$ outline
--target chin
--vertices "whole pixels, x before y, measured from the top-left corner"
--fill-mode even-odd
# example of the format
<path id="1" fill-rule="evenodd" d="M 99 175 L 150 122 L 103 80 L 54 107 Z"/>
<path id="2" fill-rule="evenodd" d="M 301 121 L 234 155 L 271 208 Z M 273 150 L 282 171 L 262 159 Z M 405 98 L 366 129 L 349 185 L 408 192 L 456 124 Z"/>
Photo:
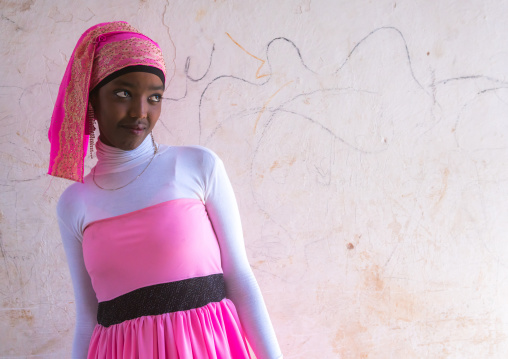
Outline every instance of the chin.
<path id="1" fill-rule="evenodd" d="M 105 144 L 119 149 L 124 151 L 128 151 L 136 149 L 146 138 L 149 134 L 148 132 L 147 134 L 143 134 L 132 136 L 133 135 L 127 136 L 117 136 L 109 141 L 107 138 L 101 137 L 101 141 Z"/>
<path id="2" fill-rule="evenodd" d="M 133 150 L 137 148 L 143 142 L 146 137 L 146 135 L 144 138 L 137 141 L 132 141 L 120 143 L 117 145 L 115 147 L 122 150 L 127 151 Z"/>
<path id="3" fill-rule="evenodd" d="M 122 149 L 127 151 L 136 149 L 140 144 L 141 146 L 142 141 L 138 143 L 136 143 L 130 144 L 126 146 L 124 146 L 126 147 Z"/>

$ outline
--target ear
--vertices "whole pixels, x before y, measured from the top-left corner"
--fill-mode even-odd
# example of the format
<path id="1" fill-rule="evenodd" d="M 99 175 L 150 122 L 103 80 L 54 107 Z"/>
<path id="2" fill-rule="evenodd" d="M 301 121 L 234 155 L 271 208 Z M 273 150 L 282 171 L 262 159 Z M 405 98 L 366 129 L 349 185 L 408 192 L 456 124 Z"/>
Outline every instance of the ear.
<path id="1" fill-rule="evenodd" d="M 98 102 L 97 104 L 98 99 L 97 92 L 95 91 L 93 91 L 89 93 L 89 102 L 95 110 L 97 108 Z"/>

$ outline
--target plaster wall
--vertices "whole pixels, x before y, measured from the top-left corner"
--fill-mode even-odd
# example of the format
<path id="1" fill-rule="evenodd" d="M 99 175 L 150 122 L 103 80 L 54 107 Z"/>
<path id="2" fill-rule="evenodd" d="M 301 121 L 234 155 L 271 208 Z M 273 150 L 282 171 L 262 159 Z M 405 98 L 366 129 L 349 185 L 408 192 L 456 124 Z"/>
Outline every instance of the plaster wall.
<path id="1" fill-rule="evenodd" d="M 163 113 L 154 133 L 159 142 L 170 144 L 199 144 L 211 148 L 223 159 L 237 194 L 250 262 L 263 292 L 285 358 L 505 358 L 508 351 L 508 119 L 508 41 L 508 2 L 491 0 L 389 1 L 262 0 L 258 1 L 133 1 L 1 0 L 0 5 L 0 358 L 68 358 L 74 322 L 74 297 L 55 218 L 56 201 L 69 182 L 46 175 L 49 150 L 47 134 L 52 108 L 65 67 L 77 39 L 85 29 L 100 22 L 124 19 L 160 43 L 174 76 L 165 95 Z M 86 160 L 86 173 L 95 161 Z"/>

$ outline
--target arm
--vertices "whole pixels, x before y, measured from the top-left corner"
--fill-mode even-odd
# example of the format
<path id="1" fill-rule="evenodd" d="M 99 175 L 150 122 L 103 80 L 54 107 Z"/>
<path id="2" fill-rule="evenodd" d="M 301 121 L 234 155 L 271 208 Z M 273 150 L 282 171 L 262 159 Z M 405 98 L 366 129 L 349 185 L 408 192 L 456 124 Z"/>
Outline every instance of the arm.
<path id="1" fill-rule="evenodd" d="M 227 297 L 233 301 L 237 310 L 248 339 L 258 359 L 278 359 L 283 357 L 280 349 L 258 285 L 248 262 L 244 244 L 243 235 L 239 212 L 233 190 L 221 160 L 215 156 L 215 163 L 206 190 L 205 205 L 219 242 L 224 276 L 226 283 Z"/>
<path id="2" fill-rule="evenodd" d="M 92 287 L 90 278 L 84 264 L 82 245 L 79 236 L 72 230 L 69 227 L 62 218 L 70 213 L 62 204 L 62 199 L 58 207 L 59 226 L 63 243 L 72 280 L 74 290 L 76 309 L 76 322 L 72 352 L 72 359 L 86 359 L 92 333 L 96 324 L 97 307 L 98 305 L 95 293 Z"/>

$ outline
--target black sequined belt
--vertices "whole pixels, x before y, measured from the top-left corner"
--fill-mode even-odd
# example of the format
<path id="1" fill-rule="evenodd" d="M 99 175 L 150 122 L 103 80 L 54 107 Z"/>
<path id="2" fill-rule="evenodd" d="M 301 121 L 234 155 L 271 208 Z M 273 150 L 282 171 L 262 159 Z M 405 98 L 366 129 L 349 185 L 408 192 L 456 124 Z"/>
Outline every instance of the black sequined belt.
<path id="1" fill-rule="evenodd" d="M 97 322 L 101 325 L 106 327 L 143 316 L 156 315 L 199 308 L 213 302 L 219 302 L 224 299 L 226 294 L 223 273 L 194 278 L 144 287 L 125 294 L 108 301 L 100 302 L 98 306 Z"/>

